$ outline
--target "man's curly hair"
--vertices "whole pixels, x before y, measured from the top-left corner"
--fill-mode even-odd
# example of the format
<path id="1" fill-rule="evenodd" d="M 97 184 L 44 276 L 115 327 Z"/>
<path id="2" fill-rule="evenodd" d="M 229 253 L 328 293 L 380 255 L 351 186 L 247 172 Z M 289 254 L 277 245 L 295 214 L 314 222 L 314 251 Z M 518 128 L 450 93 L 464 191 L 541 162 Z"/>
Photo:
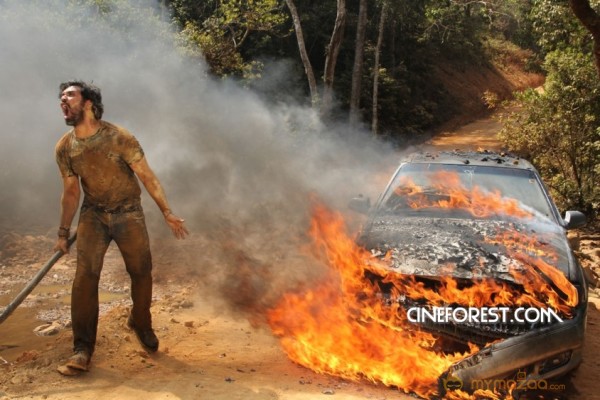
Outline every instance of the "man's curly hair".
<path id="1" fill-rule="evenodd" d="M 62 82 L 59 87 L 59 99 L 62 95 L 62 92 L 67 88 L 71 86 L 76 86 L 80 88 L 81 93 L 83 100 L 90 100 L 92 103 L 92 110 L 96 119 L 101 120 L 104 110 L 100 88 L 91 83 L 86 82 L 78 80 Z"/>

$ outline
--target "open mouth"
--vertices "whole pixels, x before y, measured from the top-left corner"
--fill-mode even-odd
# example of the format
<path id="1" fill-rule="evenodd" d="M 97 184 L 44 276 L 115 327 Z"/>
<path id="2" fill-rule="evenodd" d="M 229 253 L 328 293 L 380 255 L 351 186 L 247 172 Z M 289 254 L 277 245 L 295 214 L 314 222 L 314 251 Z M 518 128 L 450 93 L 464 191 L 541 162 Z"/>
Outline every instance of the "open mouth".
<path id="1" fill-rule="evenodd" d="M 68 117 L 70 113 L 70 109 L 68 105 L 63 103 L 62 105 L 61 103 L 61 109 L 65 118 L 67 118 Z"/>

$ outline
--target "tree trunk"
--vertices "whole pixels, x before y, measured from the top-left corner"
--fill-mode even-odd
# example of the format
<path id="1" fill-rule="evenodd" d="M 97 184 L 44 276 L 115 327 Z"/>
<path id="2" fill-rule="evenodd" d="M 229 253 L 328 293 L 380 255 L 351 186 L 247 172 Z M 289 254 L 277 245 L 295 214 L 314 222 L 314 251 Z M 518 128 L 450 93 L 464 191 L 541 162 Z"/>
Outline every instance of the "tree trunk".
<path id="1" fill-rule="evenodd" d="M 375 52 L 375 58 L 373 70 L 373 87 L 372 110 L 372 133 L 377 136 L 378 133 L 378 83 L 379 79 L 380 57 L 381 49 L 383 41 L 384 28 L 387 11 L 387 2 L 383 2 L 378 29 L 378 37 Z"/>
<path id="2" fill-rule="evenodd" d="M 356 125 L 360 119 L 360 102 L 361 94 L 362 74 L 366 31 L 367 19 L 367 0 L 360 0 L 357 28 L 355 50 L 355 55 L 352 76 L 352 82 L 350 102 L 350 121 L 351 125 Z"/>
<path id="3" fill-rule="evenodd" d="M 317 106 L 319 101 L 319 95 L 316 80 L 312 66 L 307 53 L 300 20 L 295 4 L 292 0 L 285 0 L 290 11 L 292 17 L 300 54 L 308 80 L 311 99 L 311 103 L 313 108 Z"/>
<path id="4" fill-rule="evenodd" d="M 589 0 L 569 0 L 569 4 L 575 15 L 589 32 L 590 32 L 594 40 L 593 49 L 597 71 L 600 78 L 600 17 L 591 6 Z"/>
<path id="5" fill-rule="evenodd" d="M 341 45 L 343 38 L 346 16 L 346 7 L 345 0 L 337 0 L 337 13 L 334 28 L 327 51 L 324 74 L 324 89 L 321 113 L 324 116 L 328 116 L 331 110 L 333 98 L 333 85 L 335 68 Z"/>

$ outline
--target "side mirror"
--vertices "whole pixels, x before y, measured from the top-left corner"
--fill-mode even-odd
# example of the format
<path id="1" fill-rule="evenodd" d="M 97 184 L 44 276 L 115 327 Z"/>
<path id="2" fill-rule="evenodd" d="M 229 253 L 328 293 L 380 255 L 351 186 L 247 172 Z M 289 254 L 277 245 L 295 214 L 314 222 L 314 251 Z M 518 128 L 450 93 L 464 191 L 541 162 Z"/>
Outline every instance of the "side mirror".
<path id="1" fill-rule="evenodd" d="M 350 209 L 363 214 L 367 214 L 369 211 L 371 207 L 370 199 L 367 197 L 362 196 L 364 195 L 359 195 L 358 197 L 354 197 L 349 201 L 348 206 Z"/>
<path id="2" fill-rule="evenodd" d="M 584 226 L 587 222 L 586 217 L 584 214 L 578 211 L 566 211 L 564 219 L 566 229 L 572 229 Z"/>

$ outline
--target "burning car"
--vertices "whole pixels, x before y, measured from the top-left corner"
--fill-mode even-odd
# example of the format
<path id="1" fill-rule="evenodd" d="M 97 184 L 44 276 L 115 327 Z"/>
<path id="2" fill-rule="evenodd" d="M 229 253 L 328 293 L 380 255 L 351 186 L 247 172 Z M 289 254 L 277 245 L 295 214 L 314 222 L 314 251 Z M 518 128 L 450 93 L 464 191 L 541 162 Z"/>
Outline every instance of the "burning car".
<path id="1" fill-rule="evenodd" d="M 582 269 L 569 247 L 565 231 L 585 224 L 585 215 L 576 211 L 568 211 L 562 218 L 535 168 L 527 161 L 513 156 L 484 152 L 414 153 L 401 163 L 383 192 L 372 207 L 368 198 L 360 197 L 352 200 L 349 208 L 368 214 L 368 220 L 358 237 L 358 244 L 371 252 L 375 266 L 365 270 L 365 277 L 380 289 L 381 301 L 398 309 L 405 317 L 404 328 L 433 334 L 436 350 L 443 352 L 465 352 L 467 356 L 451 364 L 439 378 L 438 395 L 443 395 L 457 389 L 469 391 L 531 388 L 530 382 L 541 382 L 564 375 L 576 368 L 581 361 L 587 309 L 587 288 Z"/>

